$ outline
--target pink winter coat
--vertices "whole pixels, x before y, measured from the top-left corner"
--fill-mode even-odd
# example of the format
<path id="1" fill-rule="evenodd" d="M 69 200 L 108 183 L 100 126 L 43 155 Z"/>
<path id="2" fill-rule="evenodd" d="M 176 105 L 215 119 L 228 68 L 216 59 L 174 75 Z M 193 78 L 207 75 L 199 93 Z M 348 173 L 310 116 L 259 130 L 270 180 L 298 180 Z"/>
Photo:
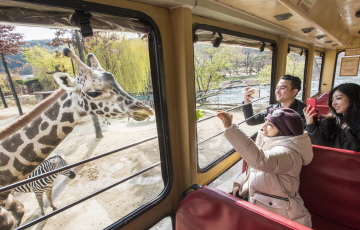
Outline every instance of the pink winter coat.
<path id="1" fill-rule="evenodd" d="M 303 135 L 293 136 L 264 137 L 260 131 L 257 136 L 256 144 L 244 133 L 234 124 L 225 130 L 225 137 L 248 164 L 247 174 L 249 173 L 248 185 L 249 189 L 249 202 L 279 215 L 311 228 L 311 217 L 308 211 L 305 207 L 303 201 L 298 192 L 299 186 L 299 177 L 302 166 L 310 163 L 313 157 L 312 144 L 306 131 Z"/>

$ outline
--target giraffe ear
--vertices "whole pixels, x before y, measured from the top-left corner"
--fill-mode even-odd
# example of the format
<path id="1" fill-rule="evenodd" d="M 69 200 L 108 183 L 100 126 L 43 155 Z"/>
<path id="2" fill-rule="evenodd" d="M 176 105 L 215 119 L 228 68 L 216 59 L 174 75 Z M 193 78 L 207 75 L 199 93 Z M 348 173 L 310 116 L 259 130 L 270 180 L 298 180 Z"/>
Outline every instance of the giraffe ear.
<path id="1" fill-rule="evenodd" d="M 64 90 L 74 92 L 76 89 L 75 84 L 75 80 L 68 75 L 68 74 L 60 72 L 56 72 L 58 73 L 54 73 L 53 76 L 55 80 Z"/>

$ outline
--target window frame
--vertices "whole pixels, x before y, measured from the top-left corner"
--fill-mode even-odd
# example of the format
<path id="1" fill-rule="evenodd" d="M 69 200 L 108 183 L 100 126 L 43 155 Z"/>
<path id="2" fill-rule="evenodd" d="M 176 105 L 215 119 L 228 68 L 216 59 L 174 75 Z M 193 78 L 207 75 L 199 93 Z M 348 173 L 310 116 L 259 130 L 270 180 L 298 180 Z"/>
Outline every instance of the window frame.
<path id="1" fill-rule="evenodd" d="M 261 37 L 232 30 L 227 29 L 206 24 L 196 24 L 193 28 L 193 37 L 195 40 L 195 34 L 198 29 L 210 31 L 214 33 L 220 33 L 227 34 L 233 36 L 241 37 L 271 43 L 273 47 L 272 56 L 272 63 L 271 61 L 273 67 L 271 73 L 271 83 L 275 82 L 276 74 L 276 67 L 275 69 L 277 58 L 276 60 L 278 47 L 276 41 L 271 39 Z M 235 149 L 232 149 L 212 161 L 208 164 L 202 168 L 200 167 L 198 157 L 198 149 L 197 130 L 196 126 L 196 147 L 197 169 L 197 173 L 206 173 L 224 160 L 231 155 L 236 152 Z M 270 87 L 270 96 L 269 100 L 270 102 L 274 100 L 275 89 L 272 87 Z M 193 48 L 193 56 L 194 54 L 194 50 Z M 194 111 L 197 109 L 195 107 Z M 195 76 L 192 77 L 195 79 Z M 197 122 L 195 125 L 197 126 Z M 253 137 L 255 134 L 251 136 Z"/>
<path id="2" fill-rule="evenodd" d="M 173 182 L 173 170 L 170 143 L 170 137 L 165 88 L 165 82 L 163 58 L 162 41 L 160 31 L 155 22 L 151 17 L 142 12 L 134 10 L 96 3 L 88 2 L 84 5 L 82 1 L 77 1 L 65 0 L 61 1 L 53 0 L 18 0 L 20 6 L 21 2 L 42 6 L 46 6 L 78 10 L 82 10 L 88 12 L 95 12 L 100 14 L 124 17 L 135 18 L 148 25 L 152 28 L 152 32 L 149 35 L 148 42 L 150 63 L 151 75 L 151 79 L 153 87 L 153 93 L 155 108 L 158 137 L 159 148 L 161 164 L 161 171 L 164 184 L 164 190 L 152 200 L 137 208 L 123 217 L 109 225 L 106 229 L 118 229 L 124 226 L 160 203 L 170 192 Z"/>
<path id="3" fill-rule="evenodd" d="M 288 54 L 292 53 L 290 51 L 291 47 L 297 48 L 301 49 L 305 51 L 305 55 L 304 72 L 304 76 L 302 82 L 302 96 L 301 100 L 304 101 L 305 101 L 305 90 L 307 90 L 306 83 L 308 65 L 309 49 L 305 47 L 300 46 L 292 44 L 288 44 Z M 287 61 L 286 64 L 287 66 Z M 285 72 L 286 74 L 286 69 Z"/>

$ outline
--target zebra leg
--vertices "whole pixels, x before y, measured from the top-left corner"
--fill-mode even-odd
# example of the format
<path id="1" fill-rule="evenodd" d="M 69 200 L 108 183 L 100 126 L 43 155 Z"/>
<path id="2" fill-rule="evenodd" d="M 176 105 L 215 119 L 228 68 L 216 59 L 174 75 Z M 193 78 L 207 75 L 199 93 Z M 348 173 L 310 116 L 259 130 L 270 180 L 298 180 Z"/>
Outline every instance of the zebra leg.
<path id="1" fill-rule="evenodd" d="M 38 201 L 39 206 L 40 206 L 42 216 L 43 215 L 45 215 L 44 209 L 43 206 L 44 206 L 42 192 L 35 192 L 36 197 Z"/>
<path id="2" fill-rule="evenodd" d="M 47 190 L 46 193 L 48 199 L 50 203 L 50 205 L 53 209 L 53 211 L 57 209 L 58 208 L 54 206 L 52 199 L 52 188 L 51 188 Z"/>

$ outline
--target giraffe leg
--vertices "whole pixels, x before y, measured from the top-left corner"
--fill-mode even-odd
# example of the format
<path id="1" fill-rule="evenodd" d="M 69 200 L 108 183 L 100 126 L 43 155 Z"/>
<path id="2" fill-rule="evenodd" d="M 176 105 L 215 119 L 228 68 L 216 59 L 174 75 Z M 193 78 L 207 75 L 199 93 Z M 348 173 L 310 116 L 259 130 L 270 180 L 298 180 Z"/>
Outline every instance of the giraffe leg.
<path id="1" fill-rule="evenodd" d="M 4 207 L 0 206 L 0 229 L 3 230 L 10 230 L 14 229 L 15 225 L 15 220 L 11 213 L 7 211 Z"/>
<path id="2" fill-rule="evenodd" d="M 35 192 L 36 197 L 38 201 L 39 206 L 40 206 L 42 216 L 43 215 L 45 215 L 44 209 L 44 205 L 43 200 L 42 192 Z"/>
<path id="3" fill-rule="evenodd" d="M 6 200 L 4 202 L 0 208 L 0 229 L 12 229 L 15 227 L 19 227 L 21 223 L 24 213 L 24 205 L 14 197 L 10 194 Z"/>
<path id="4" fill-rule="evenodd" d="M 52 210 L 56 210 L 58 208 L 54 206 L 52 198 L 52 187 L 50 190 L 49 188 L 46 192 L 47 197 L 50 203 L 50 206 L 54 209 Z"/>

